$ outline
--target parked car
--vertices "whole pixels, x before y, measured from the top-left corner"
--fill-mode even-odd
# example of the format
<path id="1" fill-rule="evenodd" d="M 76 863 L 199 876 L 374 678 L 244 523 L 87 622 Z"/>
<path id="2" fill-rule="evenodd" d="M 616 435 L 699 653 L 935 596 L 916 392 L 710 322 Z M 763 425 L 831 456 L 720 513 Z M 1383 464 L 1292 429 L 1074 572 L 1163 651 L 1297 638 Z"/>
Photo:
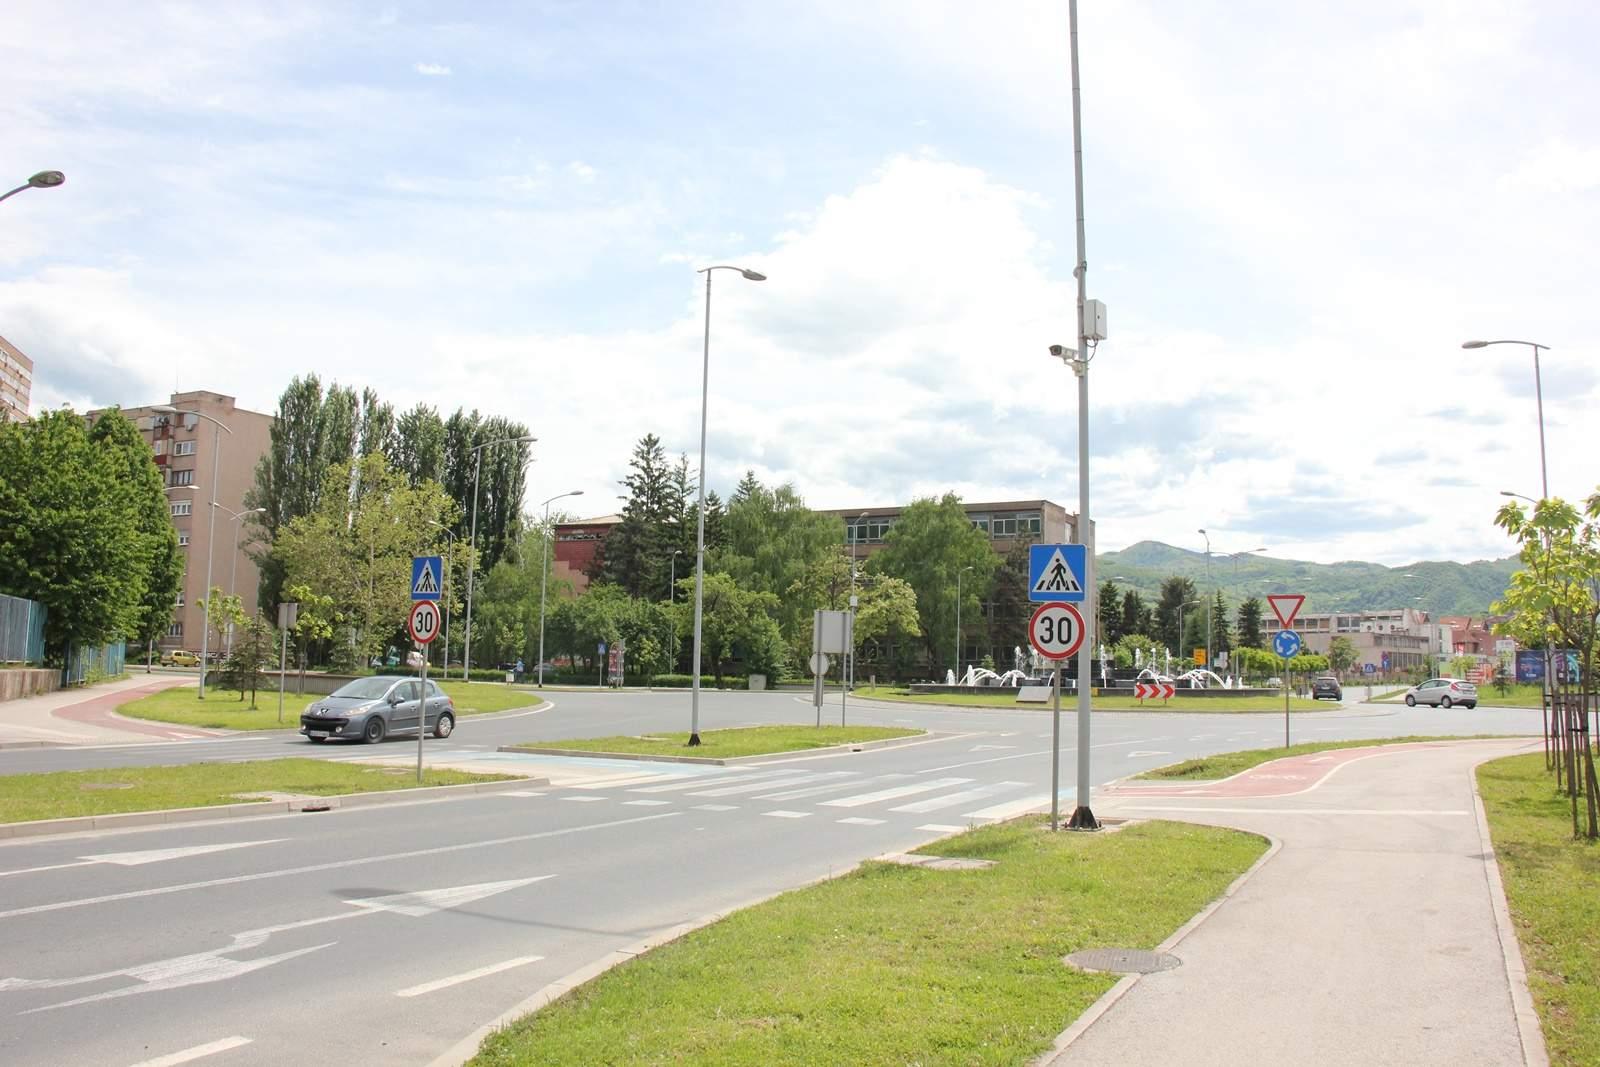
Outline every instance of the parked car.
<path id="1" fill-rule="evenodd" d="M 1470 709 L 1476 707 L 1478 697 L 1477 688 L 1472 682 L 1449 678 L 1431 678 L 1407 690 L 1404 699 L 1406 704 L 1413 707 L 1420 703 L 1445 709 L 1460 705 Z"/>
<path id="2" fill-rule="evenodd" d="M 301 717 L 301 732 L 313 743 L 320 743 L 330 738 L 356 739 L 378 744 L 390 733 L 405 734 L 416 732 L 424 704 L 426 709 L 423 727 L 430 730 L 436 738 L 447 738 L 453 730 L 456 715 L 453 702 L 431 679 L 425 683 L 417 679 L 392 676 L 376 676 L 356 679 L 309 706 Z M 426 684 L 426 701 L 421 691 Z"/>
<path id="3" fill-rule="evenodd" d="M 1264 687 L 1269 688 L 1281 688 L 1283 685 L 1283 680 L 1278 677 L 1269 677 L 1263 684 Z"/>
<path id="4" fill-rule="evenodd" d="M 1338 678 L 1331 676 L 1323 676 L 1315 679 L 1312 684 L 1312 699 L 1328 698 L 1337 701 L 1342 700 L 1342 688 Z"/>
<path id="5" fill-rule="evenodd" d="M 199 662 L 198 654 L 185 650 L 180 649 L 164 651 L 161 655 L 160 661 L 162 665 L 171 665 L 189 667 L 197 666 Z"/>

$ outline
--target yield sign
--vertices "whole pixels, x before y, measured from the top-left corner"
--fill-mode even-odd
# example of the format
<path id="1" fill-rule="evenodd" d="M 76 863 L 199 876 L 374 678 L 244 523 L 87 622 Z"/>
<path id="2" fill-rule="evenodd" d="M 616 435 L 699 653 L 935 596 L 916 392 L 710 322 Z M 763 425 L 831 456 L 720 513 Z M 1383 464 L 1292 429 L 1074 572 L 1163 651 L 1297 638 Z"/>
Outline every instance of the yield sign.
<path id="1" fill-rule="evenodd" d="M 1292 626 L 1305 601 L 1305 594 L 1273 594 L 1266 597 L 1269 604 L 1281 627 L 1286 629 Z"/>

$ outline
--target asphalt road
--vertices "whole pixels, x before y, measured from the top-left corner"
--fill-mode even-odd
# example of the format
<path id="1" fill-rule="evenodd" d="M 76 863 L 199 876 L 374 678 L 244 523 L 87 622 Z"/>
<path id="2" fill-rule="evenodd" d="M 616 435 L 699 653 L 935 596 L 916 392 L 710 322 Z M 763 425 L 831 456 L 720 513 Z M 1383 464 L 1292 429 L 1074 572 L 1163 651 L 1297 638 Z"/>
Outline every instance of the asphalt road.
<path id="1" fill-rule="evenodd" d="M 549 711 L 467 719 L 450 740 L 427 742 L 433 758 L 514 763 L 550 778 L 552 785 L 468 798 L 0 843 L 0 1063 L 131 1065 L 300 1063 L 423 1064 L 550 981 L 663 929 L 835 872 L 860 860 L 1049 803 L 1050 712 L 969 710 L 851 702 L 851 721 L 926 726 L 936 736 L 901 747 L 721 767 L 496 754 L 506 742 L 687 727 L 687 693 L 552 693 Z M 1282 743 L 1282 716 L 1103 712 L 1094 718 L 1093 777 L 1099 783 L 1192 755 Z M 0 753 L 2 771 L 285 756 L 411 760 L 415 742 L 375 746 L 310 746 L 292 735 L 252 735 L 236 739 L 85 750 L 26 749 Z M 1538 732 L 1540 712 L 1359 706 L 1292 716 L 1294 740 L 1425 734 Z M 805 695 L 708 693 L 702 699 L 702 727 L 813 719 Z M 1073 805 L 1074 731 L 1065 712 L 1061 766 L 1064 812 Z M 837 721 L 837 695 L 825 717 Z"/>

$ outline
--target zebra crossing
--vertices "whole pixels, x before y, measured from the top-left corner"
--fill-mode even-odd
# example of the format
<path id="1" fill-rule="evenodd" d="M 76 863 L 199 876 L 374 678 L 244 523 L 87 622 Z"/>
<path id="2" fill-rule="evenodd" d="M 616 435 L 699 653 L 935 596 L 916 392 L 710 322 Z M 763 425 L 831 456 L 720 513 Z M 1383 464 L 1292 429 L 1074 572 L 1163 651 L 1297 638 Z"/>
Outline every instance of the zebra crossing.
<path id="1" fill-rule="evenodd" d="M 820 771 L 793 767 L 719 768 L 676 766 L 645 771 L 610 768 L 568 778 L 529 796 L 555 795 L 563 800 L 595 804 L 608 802 L 627 807 L 681 807 L 693 811 L 714 813 L 744 811 L 783 821 L 824 817 L 847 826 L 882 826 L 885 822 L 939 813 L 944 819 L 965 819 L 963 826 L 940 823 L 919 825 L 918 829 L 945 831 L 1006 819 L 1050 806 L 1050 794 L 1020 780 L 983 781 L 961 776 L 928 777 L 908 772 L 867 773 L 844 770 Z M 504 793 L 503 798 L 518 798 L 518 793 Z"/>

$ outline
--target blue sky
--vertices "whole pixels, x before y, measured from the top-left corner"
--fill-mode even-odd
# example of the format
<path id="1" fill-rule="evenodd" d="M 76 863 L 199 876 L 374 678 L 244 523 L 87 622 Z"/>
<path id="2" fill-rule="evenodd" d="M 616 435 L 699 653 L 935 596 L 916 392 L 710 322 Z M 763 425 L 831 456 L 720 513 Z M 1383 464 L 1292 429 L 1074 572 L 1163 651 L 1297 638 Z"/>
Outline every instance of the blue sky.
<path id="1" fill-rule="evenodd" d="M 760 286 L 721 273 L 714 291 L 709 473 L 725 492 L 745 469 L 796 485 L 814 507 L 882 505 L 953 489 L 969 499 L 1077 498 L 1074 385 L 1045 346 L 1072 340 L 1072 174 L 1065 4 L 857 3 L 181 5 L 13 4 L 0 48 L 0 166 L 17 176 L 59 167 L 69 182 L 0 204 L 0 332 L 37 360 L 35 406 L 153 403 L 173 387 L 218 389 L 266 411 L 294 372 L 376 387 L 395 404 L 466 405 L 523 419 L 541 436 L 530 496 L 584 488 L 587 512 L 609 509 L 633 441 L 655 431 L 673 453 L 697 450 L 703 296 L 694 267 L 732 261 L 770 274 Z M 1081 14 L 1090 294 L 1108 303 L 1110 330 L 1091 375 L 1093 509 L 1103 550 L 1151 538 L 1198 549 L 1200 526 L 1222 552 L 1265 544 L 1273 555 L 1313 559 L 1485 558 L 1510 551 L 1491 521 L 1500 489 L 1537 493 L 1537 433 L 1526 349 L 1459 350 L 1468 336 L 1526 337 L 1552 346 L 1543 363 L 1552 491 L 1575 498 L 1600 483 L 1586 418 L 1599 398 L 1596 224 L 1600 215 L 1600 84 L 1586 43 L 1600 38 L 1600 16 L 1584 3 L 1085 3 Z"/>

